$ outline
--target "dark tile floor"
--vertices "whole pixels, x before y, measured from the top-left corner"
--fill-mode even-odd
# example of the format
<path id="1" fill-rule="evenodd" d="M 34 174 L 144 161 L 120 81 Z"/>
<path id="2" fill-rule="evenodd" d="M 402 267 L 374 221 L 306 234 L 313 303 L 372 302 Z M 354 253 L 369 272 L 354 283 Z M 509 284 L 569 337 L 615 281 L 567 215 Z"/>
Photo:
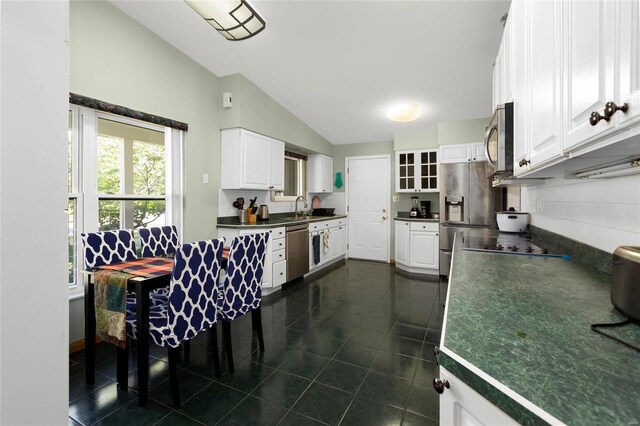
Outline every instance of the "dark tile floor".
<path id="1" fill-rule="evenodd" d="M 115 346 L 103 344 L 98 347 L 95 385 L 84 384 L 83 352 L 70 355 L 70 389 L 69 424 L 99 425 L 263 425 L 437 425 L 439 416 L 438 397 L 430 382 L 438 375 L 432 348 L 439 342 L 447 282 L 396 273 L 396 268 L 386 264 L 349 260 L 264 298 L 262 308 L 266 352 L 257 351 L 257 339 L 252 335 L 249 315 L 232 322 L 235 374 L 224 371 L 221 379 L 215 380 L 206 332 L 193 340 L 190 359 L 181 359 L 179 377 L 182 406 L 180 410 L 172 410 L 166 351 L 152 345 L 150 361 L 150 400 L 145 408 L 138 407 L 136 398 L 135 351 L 131 353 L 129 391 L 118 391 L 116 387 Z M 223 371 L 227 360 L 222 354 Z"/>

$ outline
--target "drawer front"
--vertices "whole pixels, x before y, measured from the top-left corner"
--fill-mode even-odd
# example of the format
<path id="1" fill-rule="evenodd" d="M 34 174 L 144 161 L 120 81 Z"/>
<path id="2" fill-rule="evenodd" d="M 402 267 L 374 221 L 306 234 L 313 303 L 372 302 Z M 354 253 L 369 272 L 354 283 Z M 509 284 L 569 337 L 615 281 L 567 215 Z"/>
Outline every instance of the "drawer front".
<path id="1" fill-rule="evenodd" d="M 285 249 L 286 245 L 286 239 L 284 238 L 277 238 L 279 239 L 274 239 L 272 245 L 272 251 L 274 252 L 276 251 Z"/>
<path id="2" fill-rule="evenodd" d="M 271 239 L 273 240 L 281 238 L 284 238 L 286 234 L 286 231 L 284 227 L 279 227 L 281 228 L 274 228 L 270 230 L 271 234 Z"/>
<path id="3" fill-rule="evenodd" d="M 309 231 L 317 231 L 323 229 L 324 229 L 324 222 L 314 222 L 316 223 L 311 223 L 309 226 Z"/>
<path id="4" fill-rule="evenodd" d="M 286 260 L 284 260 L 273 264 L 273 286 L 280 286 L 286 282 Z"/>
<path id="5" fill-rule="evenodd" d="M 282 249 L 283 250 L 278 250 L 273 252 L 273 256 L 272 261 L 274 263 L 282 261 L 286 259 L 286 250 Z"/>
<path id="6" fill-rule="evenodd" d="M 410 231 L 420 231 L 437 232 L 439 228 L 439 224 L 436 222 L 428 222 L 424 223 L 420 222 L 410 222 Z"/>

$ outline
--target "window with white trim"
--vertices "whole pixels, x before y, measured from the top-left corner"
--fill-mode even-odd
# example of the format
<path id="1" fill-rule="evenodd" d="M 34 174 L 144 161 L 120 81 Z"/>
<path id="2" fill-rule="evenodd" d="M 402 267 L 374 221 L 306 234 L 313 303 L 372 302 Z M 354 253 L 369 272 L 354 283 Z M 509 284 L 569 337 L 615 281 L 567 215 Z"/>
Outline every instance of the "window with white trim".
<path id="1" fill-rule="evenodd" d="M 86 107 L 71 106 L 69 114 L 69 283 L 73 297 L 82 292 L 82 272 L 83 264 L 80 237 L 80 233 L 120 229 L 137 229 L 151 226 L 176 225 L 181 235 L 181 174 L 182 132 L 175 129 L 98 111 Z"/>

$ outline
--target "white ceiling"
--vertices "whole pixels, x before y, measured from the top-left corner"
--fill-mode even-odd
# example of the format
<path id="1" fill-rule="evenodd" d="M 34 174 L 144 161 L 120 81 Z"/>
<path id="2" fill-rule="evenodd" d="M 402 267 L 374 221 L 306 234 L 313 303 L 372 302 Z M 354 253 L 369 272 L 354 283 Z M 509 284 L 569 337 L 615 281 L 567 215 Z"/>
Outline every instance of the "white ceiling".
<path id="1" fill-rule="evenodd" d="M 251 1 L 267 23 L 265 30 L 251 39 L 235 42 L 225 40 L 183 1 L 112 1 L 116 6 L 218 76 L 241 73 L 288 110 L 334 144 L 390 141 L 394 134 L 430 130 L 438 122 L 477 118 L 490 116 L 492 69 L 502 33 L 501 17 L 509 8 L 510 0 L 424 1 Z M 424 108 L 423 116 L 413 123 L 393 123 L 385 117 L 386 108 L 395 101 L 414 100 Z"/>

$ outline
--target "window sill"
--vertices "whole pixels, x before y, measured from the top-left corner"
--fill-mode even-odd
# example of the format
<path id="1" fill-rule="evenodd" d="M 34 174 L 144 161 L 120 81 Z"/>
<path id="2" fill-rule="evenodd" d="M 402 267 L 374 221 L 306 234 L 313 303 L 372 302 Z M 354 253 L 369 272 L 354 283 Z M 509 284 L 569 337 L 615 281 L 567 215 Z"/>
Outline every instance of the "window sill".
<path id="1" fill-rule="evenodd" d="M 82 288 L 83 287 L 76 286 L 72 286 L 74 287 L 69 287 L 69 301 L 80 299 L 84 297 L 84 292 Z"/>

